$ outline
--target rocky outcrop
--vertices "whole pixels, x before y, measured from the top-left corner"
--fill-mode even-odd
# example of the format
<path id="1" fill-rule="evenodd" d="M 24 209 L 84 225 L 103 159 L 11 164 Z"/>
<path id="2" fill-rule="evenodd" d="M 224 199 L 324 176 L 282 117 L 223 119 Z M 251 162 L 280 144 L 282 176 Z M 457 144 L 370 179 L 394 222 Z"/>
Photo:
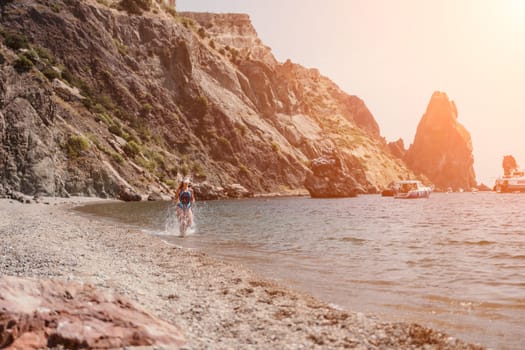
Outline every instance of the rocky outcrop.
<path id="1" fill-rule="evenodd" d="M 423 174 L 439 188 L 444 189 L 450 187 L 454 189 L 469 189 L 476 186 L 475 175 L 473 167 L 473 159 L 471 138 L 469 132 L 457 121 L 458 113 L 455 103 L 449 99 L 445 92 L 435 92 L 432 96 L 427 109 L 418 126 L 414 141 L 407 152 L 404 159 L 408 166 L 416 172 Z"/>
<path id="2" fill-rule="evenodd" d="M 90 348 L 121 348 L 131 346 L 151 346 L 176 349 L 185 344 L 184 336 L 178 328 L 141 310 L 130 301 L 110 292 L 103 292 L 90 285 L 48 280 L 36 280 L 5 276 L 0 276 L 0 344 L 0 348 L 21 349 L 63 348 L 71 349 Z"/>
<path id="3" fill-rule="evenodd" d="M 131 189 L 129 188 L 121 188 L 121 190 L 117 197 L 120 200 L 128 202 L 135 201 L 140 201 L 142 200 L 142 196 Z"/>
<path id="4" fill-rule="evenodd" d="M 483 191 L 487 192 L 488 191 L 492 191 L 492 188 L 491 188 L 483 183 L 480 183 L 477 187 L 479 191 Z"/>
<path id="5" fill-rule="evenodd" d="M 404 142 L 402 138 L 400 138 L 396 141 L 388 143 L 388 148 L 391 154 L 400 159 L 403 159 L 407 151 L 405 148 Z"/>
<path id="6" fill-rule="evenodd" d="M 224 189 L 230 184 L 240 184 L 249 194 L 274 192 L 276 188 L 302 189 L 309 161 L 334 148 L 340 149 L 343 158 L 354 164 L 350 174 L 364 187 L 383 187 L 401 175 L 411 173 L 387 152 L 376 121 L 362 100 L 347 94 L 317 70 L 305 68 L 290 61 L 280 63 L 260 40 L 247 15 L 185 13 L 174 17 L 171 10 L 156 6 L 142 16 L 129 14 L 106 5 L 116 1 L 69 1 L 37 2 L 23 0 L 2 3 L 1 19 L 4 39 L 0 49 L 3 60 L 0 71 L 0 196 L 12 190 L 31 195 L 79 195 L 117 197 L 124 186 L 145 199 L 151 191 L 169 195 L 177 178 L 190 174 L 196 183 L 207 182 L 211 187 Z M 238 195 L 238 191 L 225 191 L 226 195 Z"/>
<path id="7" fill-rule="evenodd" d="M 253 197 L 253 193 L 248 190 L 241 185 L 239 184 L 230 184 L 225 187 L 225 193 L 228 198 L 248 198 Z"/>
<path id="8" fill-rule="evenodd" d="M 305 186 L 312 198 L 327 198 L 350 197 L 354 197 L 359 193 L 367 193 L 360 184 L 359 180 L 353 177 L 348 170 L 347 166 L 338 152 L 335 151 L 330 154 L 323 156 L 313 160 L 310 167 L 313 174 L 306 177 Z M 361 172 L 361 177 L 365 176 L 364 172 Z"/>
<path id="9" fill-rule="evenodd" d="M 250 198 L 254 196 L 254 193 L 250 191 L 243 186 L 239 184 L 228 184 L 223 187 L 221 186 L 215 186 L 205 181 L 206 182 L 198 183 L 192 186 L 197 199 L 201 199 L 210 200 L 230 198 Z"/>
<path id="10" fill-rule="evenodd" d="M 503 158 L 502 164 L 503 170 L 505 176 L 509 176 L 515 171 L 519 168 L 515 159 L 512 155 L 505 155 Z"/>
<path id="11" fill-rule="evenodd" d="M 200 32 L 202 37 L 208 37 L 213 41 L 213 45 L 224 49 L 228 48 L 228 52 L 232 54 L 233 60 L 241 60 L 247 57 L 255 61 L 271 66 L 278 64 L 269 47 L 264 45 L 259 38 L 257 33 L 251 22 L 249 15 L 245 14 L 206 13 L 186 12 L 180 12 L 179 15 L 192 19 L 203 28 Z"/>

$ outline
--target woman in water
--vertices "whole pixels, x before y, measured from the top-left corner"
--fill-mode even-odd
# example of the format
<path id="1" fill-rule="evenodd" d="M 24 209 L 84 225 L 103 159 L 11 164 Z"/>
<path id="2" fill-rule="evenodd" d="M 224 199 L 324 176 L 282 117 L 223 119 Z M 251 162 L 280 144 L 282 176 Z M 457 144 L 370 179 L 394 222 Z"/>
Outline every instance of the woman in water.
<path id="1" fill-rule="evenodd" d="M 193 191 L 189 186 L 190 181 L 186 177 L 180 184 L 175 195 L 174 200 L 176 203 L 176 208 L 177 216 L 179 223 L 180 233 L 183 235 L 188 227 L 191 227 L 193 224 L 193 218 L 192 207 L 195 202 L 195 197 Z"/>

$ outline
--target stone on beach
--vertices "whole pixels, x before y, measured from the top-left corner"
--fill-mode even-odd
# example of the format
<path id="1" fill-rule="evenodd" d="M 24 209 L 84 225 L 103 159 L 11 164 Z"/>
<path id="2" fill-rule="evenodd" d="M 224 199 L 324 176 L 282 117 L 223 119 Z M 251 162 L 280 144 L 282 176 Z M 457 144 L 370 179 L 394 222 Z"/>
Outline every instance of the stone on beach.
<path id="1" fill-rule="evenodd" d="M 116 294 L 99 290 L 92 285 L 54 280 L 40 280 L 7 276 L 0 276 L 0 348 L 9 347 L 13 349 L 40 349 L 45 347 L 86 348 L 115 348 L 127 346 L 161 346 L 165 348 L 176 349 L 185 343 L 184 337 L 178 328 L 143 311 L 126 299 Z"/>

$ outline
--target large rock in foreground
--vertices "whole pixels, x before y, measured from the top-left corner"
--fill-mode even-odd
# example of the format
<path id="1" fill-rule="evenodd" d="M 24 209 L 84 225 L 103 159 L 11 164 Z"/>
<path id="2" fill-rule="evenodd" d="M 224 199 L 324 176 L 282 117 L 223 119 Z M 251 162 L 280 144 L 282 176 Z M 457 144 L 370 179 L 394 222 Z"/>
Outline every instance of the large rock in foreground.
<path id="1" fill-rule="evenodd" d="M 306 177 L 305 186 L 312 198 L 327 198 L 350 197 L 355 197 L 358 193 L 362 193 L 366 192 L 355 178 L 346 171 L 342 157 L 335 152 L 330 155 L 326 155 L 312 160 L 311 167 L 313 174 Z"/>
<path id="2" fill-rule="evenodd" d="M 53 348 L 57 347 L 70 349 L 87 348 L 118 348 L 130 346 L 158 346 L 170 349 L 177 349 L 186 343 L 181 331 L 177 327 L 158 319 L 139 309 L 129 301 L 117 295 L 107 292 L 103 292 L 90 285 L 58 281 L 25 279 L 3 275 L 0 279 L 0 348 L 9 347 L 13 349 L 39 349 L 49 347 Z"/>
<path id="3" fill-rule="evenodd" d="M 435 92 L 432 96 L 426 111 L 418 126 L 414 141 L 404 158 L 409 168 L 418 173 L 426 175 L 435 185 L 439 189 L 446 189 L 447 187 L 469 189 L 476 186 L 475 175 L 473 165 L 473 151 L 470 133 L 457 120 L 458 114 L 455 103 L 449 99 L 445 92 Z"/>

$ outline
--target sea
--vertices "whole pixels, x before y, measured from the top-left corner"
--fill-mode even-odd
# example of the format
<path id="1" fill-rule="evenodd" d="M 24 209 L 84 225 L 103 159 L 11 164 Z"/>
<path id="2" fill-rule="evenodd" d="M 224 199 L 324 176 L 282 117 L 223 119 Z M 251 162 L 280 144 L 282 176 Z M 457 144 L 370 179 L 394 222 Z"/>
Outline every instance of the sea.
<path id="1" fill-rule="evenodd" d="M 376 195 L 363 195 L 356 198 L 332 199 L 313 199 L 306 197 L 268 198 L 209 201 L 198 201 L 194 209 L 195 225 L 185 237 L 179 237 L 173 204 L 168 202 L 110 203 L 90 205 L 79 208 L 81 212 L 136 227 L 178 246 L 202 251 L 212 256 L 243 265 L 264 276 L 310 294 L 341 309 L 375 315 L 386 321 L 416 322 L 445 332 L 460 339 L 495 349 L 525 349 L 525 194 L 466 193 L 434 193 L 427 199 L 402 200 Z"/>

